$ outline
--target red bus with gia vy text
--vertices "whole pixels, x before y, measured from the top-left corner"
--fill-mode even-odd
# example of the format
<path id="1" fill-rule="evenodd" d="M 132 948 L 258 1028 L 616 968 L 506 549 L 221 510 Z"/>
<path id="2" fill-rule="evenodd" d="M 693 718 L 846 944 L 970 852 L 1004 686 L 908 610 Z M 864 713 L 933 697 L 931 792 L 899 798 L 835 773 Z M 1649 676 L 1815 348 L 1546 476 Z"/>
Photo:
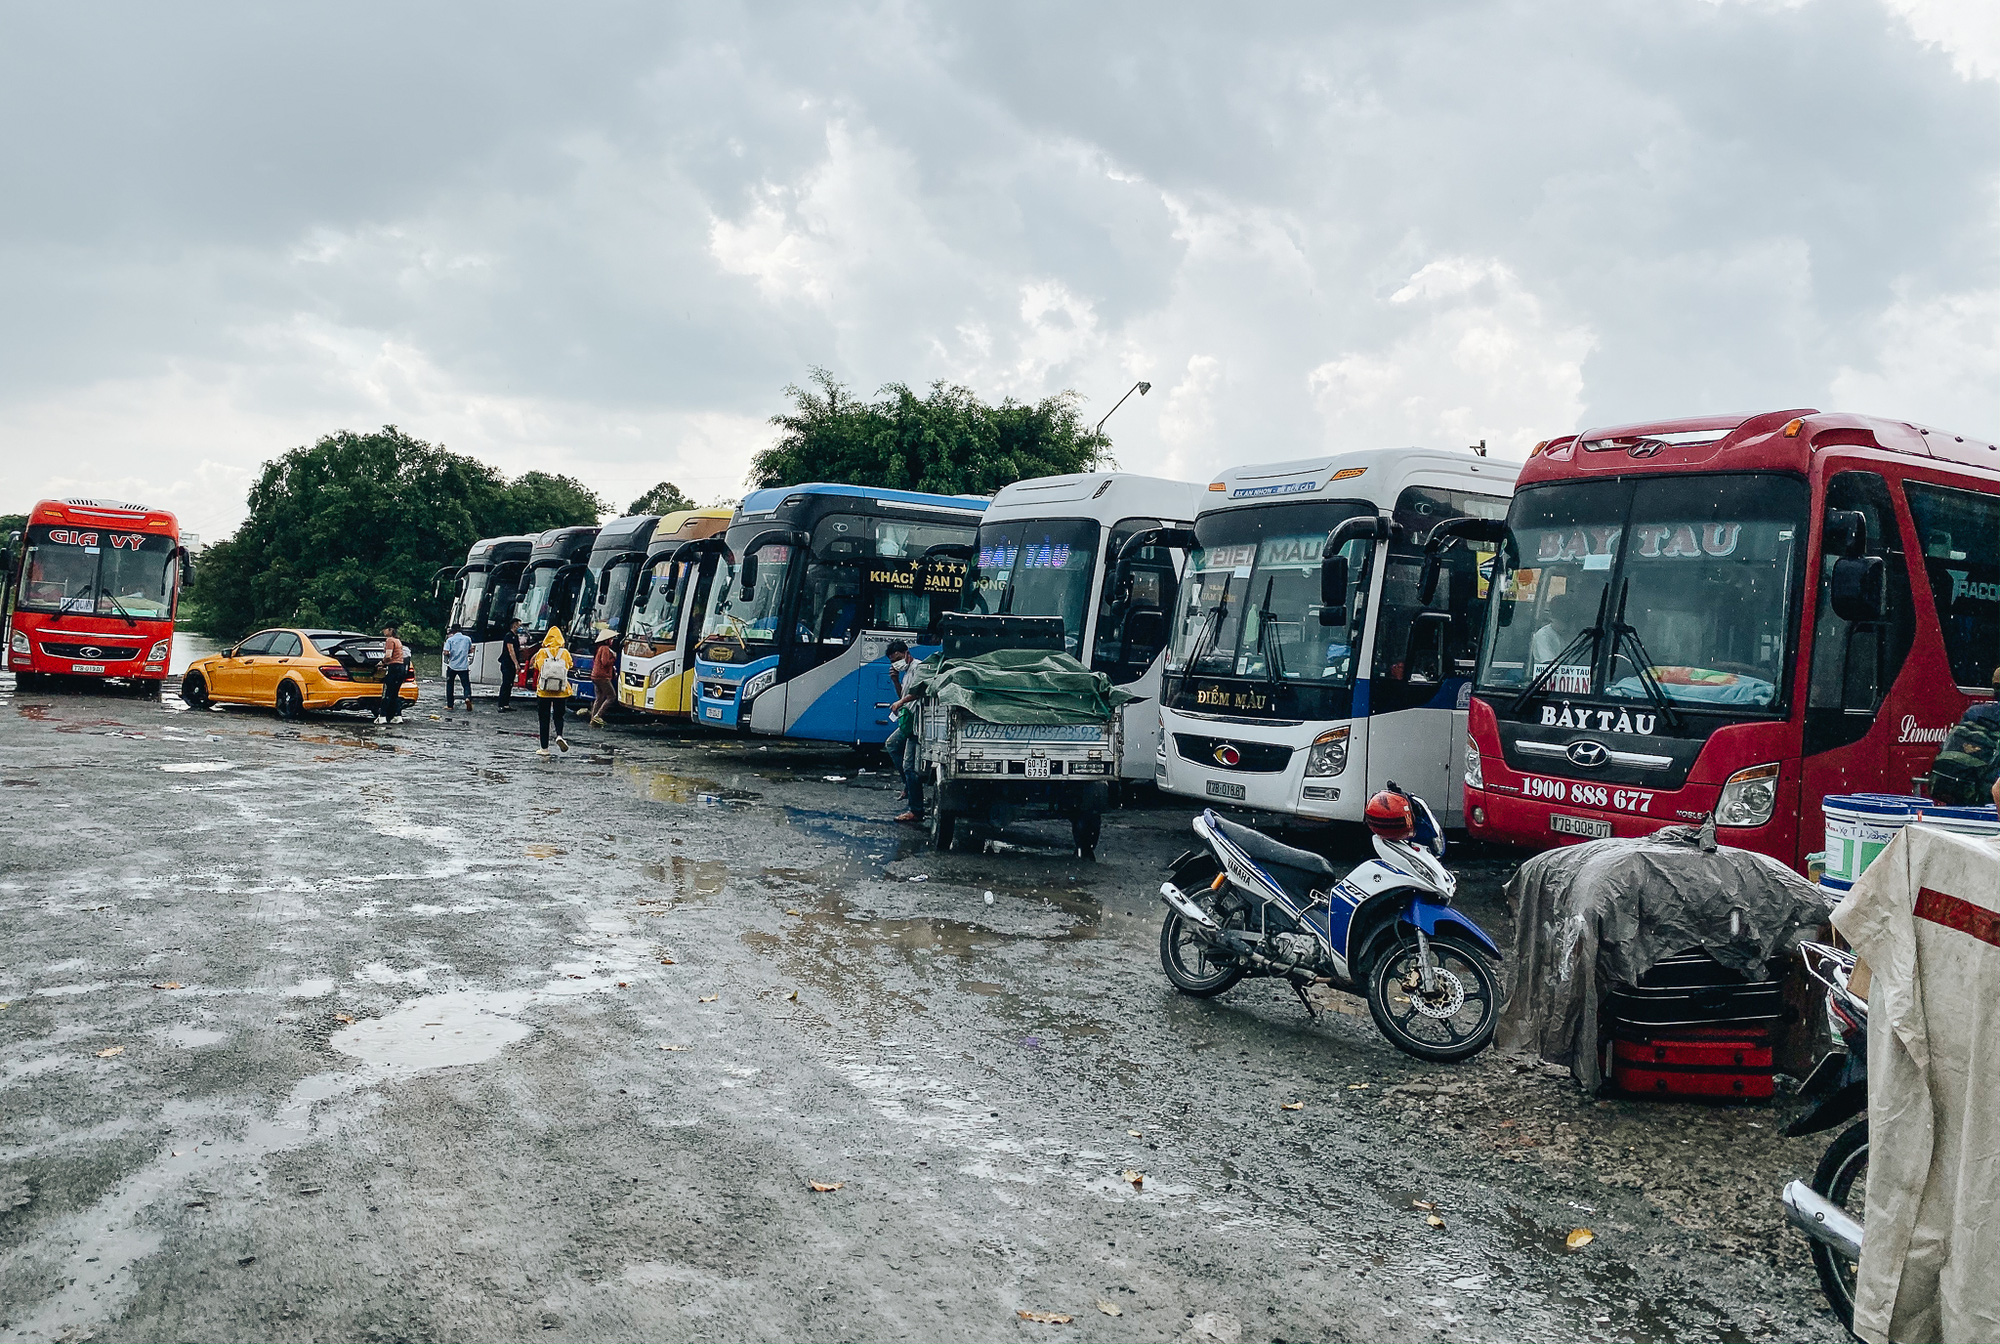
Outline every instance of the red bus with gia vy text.
<path id="1" fill-rule="evenodd" d="M 2000 664 L 2000 447 L 1902 421 L 1788 409 L 1759 415 L 1697 418 L 1599 429 L 1538 444 L 1523 470 L 1503 528 L 1466 746 L 1466 819 L 1471 836 L 1537 848 L 1715 818 L 1722 842 L 1768 854 L 1799 869 L 1824 845 L 1823 797 L 1853 792 L 1917 793 L 1945 734 L 1973 700 L 1991 698 Z"/>
<path id="2" fill-rule="evenodd" d="M 191 571 L 174 514 L 103 499 L 44 500 L 35 505 L 24 532 L 8 539 L 2 599 L 6 615 L 6 662 L 23 690 L 62 676 L 124 681 L 156 695 L 168 673 L 174 618 L 180 591 Z"/>

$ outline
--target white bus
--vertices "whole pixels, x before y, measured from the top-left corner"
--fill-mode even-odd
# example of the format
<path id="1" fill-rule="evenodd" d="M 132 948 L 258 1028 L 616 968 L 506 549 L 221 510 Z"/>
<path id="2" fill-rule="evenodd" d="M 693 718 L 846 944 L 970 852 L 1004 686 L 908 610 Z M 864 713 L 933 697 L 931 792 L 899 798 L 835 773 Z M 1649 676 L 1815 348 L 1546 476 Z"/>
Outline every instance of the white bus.
<path id="1" fill-rule="evenodd" d="M 1122 778 L 1154 779 L 1162 659 L 1186 553 L 1170 542 L 1185 541 L 1202 490 L 1195 484 L 1114 472 L 1094 472 L 1033 479 L 1010 484 L 997 494 L 981 520 L 964 609 L 977 613 L 1061 617 L 1069 653 L 1141 699 L 1125 706 Z"/>
<path id="2" fill-rule="evenodd" d="M 1390 780 L 1424 797 L 1453 826 L 1463 825 L 1463 757 L 1469 696 L 1490 582 L 1494 521 L 1505 517 L 1519 465 L 1466 454 L 1402 448 L 1236 468 L 1207 485 L 1166 656 L 1156 780 L 1163 790 L 1204 800 L 1326 820 L 1360 821 L 1368 797 Z"/>

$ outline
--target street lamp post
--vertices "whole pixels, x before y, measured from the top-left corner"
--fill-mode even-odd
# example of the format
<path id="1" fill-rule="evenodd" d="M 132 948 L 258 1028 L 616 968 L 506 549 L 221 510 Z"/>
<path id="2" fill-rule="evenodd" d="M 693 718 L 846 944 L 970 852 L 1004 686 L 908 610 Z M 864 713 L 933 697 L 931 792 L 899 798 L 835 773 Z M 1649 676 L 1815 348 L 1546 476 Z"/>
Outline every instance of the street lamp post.
<path id="1" fill-rule="evenodd" d="M 1101 433 L 1103 425 L 1133 392 L 1137 391 L 1142 397 L 1150 391 L 1151 383 L 1143 380 L 1135 383 L 1100 420 L 1095 427 L 1093 433 Z"/>

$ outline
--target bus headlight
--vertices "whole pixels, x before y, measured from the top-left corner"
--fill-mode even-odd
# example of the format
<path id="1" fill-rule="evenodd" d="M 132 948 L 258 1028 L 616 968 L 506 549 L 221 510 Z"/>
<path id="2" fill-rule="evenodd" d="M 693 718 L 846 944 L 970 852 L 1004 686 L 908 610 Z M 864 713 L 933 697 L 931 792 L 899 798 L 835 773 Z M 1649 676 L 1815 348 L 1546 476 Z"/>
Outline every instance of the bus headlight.
<path id="1" fill-rule="evenodd" d="M 1714 812 L 1714 819 L 1718 826 L 1743 827 L 1761 826 L 1771 820 L 1775 807 L 1780 764 L 1768 763 L 1735 772 L 1724 784 Z"/>
<path id="2" fill-rule="evenodd" d="M 671 659 L 661 663 L 649 671 L 644 678 L 644 685 L 647 690 L 651 690 L 655 688 L 674 674 L 676 670 L 676 663 Z"/>
<path id="3" fill-rule="evenodd" d="M 1465 749 L 1464 785 L 1469 788 L 1484 789 L 1482 758 L 1476 741 L 1468 737 Z"/>
<path id="4" fill-rule="evenodd" d="M 148 654 L 147 662 L 158 662 L 163 661 L 168 657 L 171 641 L 170 637 L 157 640 Z"/>
<path id="5" fill-rule="evenodd" d="M 763 691 L 771 687 L 775 682 L 777 675 L 777 668 L 768 668 L 747 679 L 740 688 L 738 699 L 739 709 Z"/>
<path id="6" fill-rule="evenodd" d="M 1350 727 L 1344 726 L 1324 732 L 1316 738 L 1309 750 L 1304 774 L 1309 778 L 1335 777 L 1343 772 L 1347 763 Z"/>
<path id="7" fill-rule="evenodd" d="M 18 629 L 11 632 L 10 647 L 14 654 L 24 657 L 31 657 L 31 648 L 29 638 L 25 631 Z"/>

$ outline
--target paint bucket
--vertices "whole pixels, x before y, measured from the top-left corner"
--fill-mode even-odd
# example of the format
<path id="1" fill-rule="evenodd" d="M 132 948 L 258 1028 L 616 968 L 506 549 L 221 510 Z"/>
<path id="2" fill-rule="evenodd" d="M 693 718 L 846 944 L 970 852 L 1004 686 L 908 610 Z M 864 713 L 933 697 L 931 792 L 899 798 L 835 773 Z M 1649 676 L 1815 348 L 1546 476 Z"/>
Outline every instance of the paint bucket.
<path id="1" fill-rule="evenodd" d="M 1959 834 L 1988 838 L 2000 837 L 2000 812 L 1993 806 L 1950 806 L 1928 805 L 1922 809 L 1919 820 L 1924 824 Z"/>
<path id="2" fill-rule="evenodd" d="M 1930 800 L 1916 795 L 1870 794 L 1828 795 L 1823 800 L 1826 833 L 1825 866 L 1819 884 L 1829 899 L 1837 902 L 1905 825 L 1917 819 L 1922 812 L 1932 807 Z"/>

